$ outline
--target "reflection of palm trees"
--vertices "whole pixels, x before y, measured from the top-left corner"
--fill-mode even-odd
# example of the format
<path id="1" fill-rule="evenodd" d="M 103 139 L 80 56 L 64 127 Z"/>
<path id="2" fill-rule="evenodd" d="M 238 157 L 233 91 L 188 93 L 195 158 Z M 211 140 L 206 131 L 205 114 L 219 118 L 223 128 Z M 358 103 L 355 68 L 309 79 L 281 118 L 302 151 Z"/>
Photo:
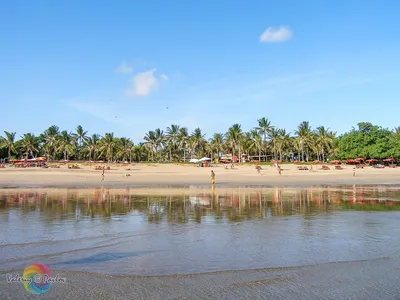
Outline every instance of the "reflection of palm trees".
<path id="1" fill-rule="evenodd" d="M 127 215 L 135 211 L 152 223 L 168 222 L 173 223 L 202 222 L 203 216 L 213 216 L 215 221 L 226 220 L 235 222 L 257 218 L 263 218 L 269 214 L 276 216 L 284 216 L 296 214 L 308 215 L 322 213 L 343 207 L 347 209 L 388 210 L 400 210 L 400 203 L 395 201 L 388 201 L 387 198 L 400 198 L 400 191 L 396 189 L 377 189 L 371 188 L 365 189 L 360 187 L 341 189 L 325 187 L 327 188 L 316 188 L 300 189 L 292 191 L 281 188 L 275 188 L 265 191 L 247 192 L 232 190 L 224 192 L 214 190 L 190 197 L 182 195 L 156 196 L 131 195 L 129 190 L 120 193 L 112 192 L 107 189 L 96 189 L 89 192 L 79 192 L 72 190 L 66 190 L 44 194 L 37 192 L 0 192 L 0 210 L 17 209 L 23 214 L 39 209 L 45 223 L 52 223 L 57 220 L 92 218 L 108 220 L 114 215 Z"/>

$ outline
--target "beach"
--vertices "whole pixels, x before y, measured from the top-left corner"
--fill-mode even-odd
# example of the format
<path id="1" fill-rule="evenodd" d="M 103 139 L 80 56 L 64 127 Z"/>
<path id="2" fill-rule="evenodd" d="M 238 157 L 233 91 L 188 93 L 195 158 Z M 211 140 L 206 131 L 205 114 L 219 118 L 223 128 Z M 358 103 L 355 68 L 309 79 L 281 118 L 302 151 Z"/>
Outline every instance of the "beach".
<path id="1" fill-rule="evenodd" d="M 399 184 L 400 168 L 389 168 L 377 169 L 370 167 L 356 170 L 353 177 L 353 166 L 344 166 L 342 170 L 336 170 L 332 165 L 329 170 L 321 170 L 322 165 L 314 165 L 312 171 L 306 170 L 298 170 L 298 165 L 292 164 L 283 164 L 281 176 L 273 166 L 263 166 L 259 175 L 256 170 L 254 165 L 247 164 L 237 165 L 233 168 L 225 169 L 223 165 L 214 165 L 210 167 L 200 167 L 196 165 L 182 164 L 161 164 L 139 163 L 136 164 L 109 164 L 110 170 L 106 170 L 104 181 L 101 180 L 101 170 L 95 170 L 95 165 L 89 165 L 79 164 L 79 169 L 68 169 L 68 165 L 62 165 L 58 168 L 28 168 L 24 169 L 9 167 L 0 170 L 0 188 L 7 188 L 58 187 L 62 188 L 69 187 L 79 188 L 96 187 L 124 188 L 129 187 L 158 187 L 181 188 L 191 186 L 206 188 L 211 187 L 211 179 L 210 174 L 212 169 L 216 174 L 216 181 L 215 188 L 230 187 L 242 187 L 246 188 L 266 186 L 292 186 L 296 187 L 303 186 L 322 185 Z"/>
<path id="2" fill-rule="evenodd" d="M 372 168 L 357 169 L 353 177 L 353 166 L 344 166 L 344 170 L 321 170 L 321 166 L 313 166 L 313 171 L 300 171 L 295 164 L 283 164 L 281 176 L 274 167 L 265 166 L 259 175 L 253 165 L 239 165 L 232 169 L 226 169 L 222 166 L 202 167 L 180 164 L 143 164 L 111 165 L 102 182 L 102 171 L 92 166 L 80 164 L 78 169 L 69 169 L 67 164 L 57 168 L 0 168 L 0 252 L 0 286 L 4 299 L 29 299 L 33 296 L 26 290 L 21 282 L 10 282 L 9 278 L 17 278 L 23 275 L 27 267 L 34 263 L 44 264 L 51 270 L 51 276 L 65 280 L 57 282 L 44 294 L 46 299 L 208 299 L 375 299 L 379 296 L 383 300 L 397 299 L 400 293 L 396 278 L 400 261 L 397 249 L 400 243 L 398 234 L 400 209 L 400 192 L 397 182 L 400 172 L 397 168 L 376 169 Z M 211 169 L 217 174 L 215 188 L 211 186 Z"/>

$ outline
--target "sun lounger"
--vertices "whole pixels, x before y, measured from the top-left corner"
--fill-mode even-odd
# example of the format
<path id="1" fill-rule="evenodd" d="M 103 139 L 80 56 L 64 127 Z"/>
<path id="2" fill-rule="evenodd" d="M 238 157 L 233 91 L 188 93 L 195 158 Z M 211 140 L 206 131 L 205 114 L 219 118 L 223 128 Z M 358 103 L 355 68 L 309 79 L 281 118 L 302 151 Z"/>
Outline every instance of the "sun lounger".
<path id="1" fill-rule="evenodd" d="M 340 165 L 336 165 L 335 168 L 337 170 L 343 170 L 343 169 Z"/>
<path id="2" fill-rule="evenodd" d="M 298 170 L 309 170 L 307 166 L 298 166 L 298 168 L 297 166 Z"/>
<path id="3" fill-rule="evenodd" d="M 330 170 L 329 166 L 325 165 L 323 165 L 322 168 L 322 170 Z"/>

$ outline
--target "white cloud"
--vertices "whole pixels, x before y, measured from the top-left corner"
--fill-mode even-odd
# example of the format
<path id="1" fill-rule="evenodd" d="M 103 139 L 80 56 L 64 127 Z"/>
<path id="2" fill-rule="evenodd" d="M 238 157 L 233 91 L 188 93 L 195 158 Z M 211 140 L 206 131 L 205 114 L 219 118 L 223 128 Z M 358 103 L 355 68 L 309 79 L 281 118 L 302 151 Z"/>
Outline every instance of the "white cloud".
<path id="1" fill-rule="evenodd" d="M 126 91 L 126 95 L 131 96 L 146 96 L 155 91 L 158 89 L 159 83 L 160 78 L 164 80 L 168 80 L 168 77 L 164 74 L 159 78 L 158 79 L 155 75 L 156 68 L 140 73 L 136 74 L 138 75 L 133 76 L 131 80 L 132 88 Z"/>
<path id="2" fill-rule="evenodd" d="M 284 42 L 290 40 L 292 37 L 292 31 L 287 27 L 281 26 L 278 28 L 269 27 L 261 34 L 260 38 L 260 42 L 264 43 L 265 42 Z"/>
<path id="3" fill-rule="evenodd" d="M 115 69 L 115 72 L 123 74 L 128 74 L 133 72 L 133 68 L 129 66 L 127 62 L 126 61 L 122 61 L 119 66 Z"/>

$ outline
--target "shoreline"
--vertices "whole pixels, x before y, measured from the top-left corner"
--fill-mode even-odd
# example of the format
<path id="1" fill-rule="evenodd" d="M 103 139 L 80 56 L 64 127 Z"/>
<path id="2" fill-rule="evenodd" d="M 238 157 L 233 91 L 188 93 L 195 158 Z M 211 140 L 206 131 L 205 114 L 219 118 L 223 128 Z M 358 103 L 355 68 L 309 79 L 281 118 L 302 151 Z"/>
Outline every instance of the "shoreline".
<path id="1" fill-rule="evenodd" d="M 317 165 L 313 171 L 299 171 L 296 165 L 284 165 L 280 176 L 273 167 L 264 167 L 259 175 L 253 165 L 239 165 L 234 169 L 225 169 L 220 166 L 202 168 L 188 165 L 134 164 L 135 165 L 123 166 L 111 165 L 111 170 L 105 170 L 105 180 L 101 182 L 101 171 L 96 170 L 92 167 L 83 165 L 78 169 L 68 169 L 66 165 L 56 169 L 51 168 L 45 169 L 38 168 L 24 169 L 10 168 L 0 169 L 0 189 L 31 189 L 36 188 L 47 189 L 68 188 L 72 189 L 81 188 L 139 189 L 186 189 L 190 188 L 205 189 L 211 189 L 210 173 L 212 169 L 216 174 L 215 190 L 221 189 L 244 188 L 242 189 L 283 187 L 288 188 L 296 188 L 321 186 L 400 185 L 400 168 L 375 169 L 371 168 L 357 169 L 356 176 L 353 176 L 353 166 L 348 166 L 341 170 L 321 170 Z"/>

